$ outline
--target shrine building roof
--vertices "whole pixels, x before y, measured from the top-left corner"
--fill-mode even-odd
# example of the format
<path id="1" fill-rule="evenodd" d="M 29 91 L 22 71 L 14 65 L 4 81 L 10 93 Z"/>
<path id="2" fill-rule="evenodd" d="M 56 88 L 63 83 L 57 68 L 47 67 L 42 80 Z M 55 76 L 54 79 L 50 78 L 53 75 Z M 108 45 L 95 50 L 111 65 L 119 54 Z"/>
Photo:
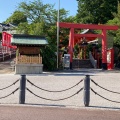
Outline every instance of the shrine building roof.
<path id="1" fill-rule="evenodd" d="M 30 35 L 18 34 L 12 34 L 11 40 L 11 44 L 14 45 L 18 46 L 21 45 L 25 45 L 23 46 L 27 45 L 28 47 L 28 45 L 33 46 L 43 46 L 48 44 L 48 43 L 47 39 L 43 36 Z"/>

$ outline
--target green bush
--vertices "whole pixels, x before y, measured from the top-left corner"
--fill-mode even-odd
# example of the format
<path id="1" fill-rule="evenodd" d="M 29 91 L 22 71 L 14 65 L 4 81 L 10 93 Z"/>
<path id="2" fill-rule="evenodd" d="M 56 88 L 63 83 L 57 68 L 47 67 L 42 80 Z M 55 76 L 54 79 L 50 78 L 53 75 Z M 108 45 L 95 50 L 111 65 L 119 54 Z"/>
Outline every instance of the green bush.
<path id="1" fill-rule="evenodd" d="M 43 65 L 43 69 L 48 71 L 52 71 L 56 69 L 56 63 L 57 59 L 56 61 L 56 56 L 54 51 L 51 46 L 45 46 L 47 47 L 41 48 L 42 61 Z"/>

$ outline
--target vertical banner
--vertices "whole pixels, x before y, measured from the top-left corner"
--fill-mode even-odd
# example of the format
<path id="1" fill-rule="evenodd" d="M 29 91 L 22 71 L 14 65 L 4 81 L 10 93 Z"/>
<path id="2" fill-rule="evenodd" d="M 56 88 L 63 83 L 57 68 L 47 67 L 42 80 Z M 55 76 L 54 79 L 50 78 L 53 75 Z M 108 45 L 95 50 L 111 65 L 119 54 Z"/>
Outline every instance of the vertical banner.
<path id="1" fill-rule="evenodd" d="M 114 68 L 114 50 L 115 49 L 111 48 L 107 50 L 107 66 L 108 70 L 110 70 Z"/>
<path id="2" fill-rule="evenodd" d="M 16 49 L 16 46 L 12 46 L 11 43 L 11 39 L 12 35 L 6 32 L 2 32 L 2 46 L 7 46 L 7 47 Z"/>

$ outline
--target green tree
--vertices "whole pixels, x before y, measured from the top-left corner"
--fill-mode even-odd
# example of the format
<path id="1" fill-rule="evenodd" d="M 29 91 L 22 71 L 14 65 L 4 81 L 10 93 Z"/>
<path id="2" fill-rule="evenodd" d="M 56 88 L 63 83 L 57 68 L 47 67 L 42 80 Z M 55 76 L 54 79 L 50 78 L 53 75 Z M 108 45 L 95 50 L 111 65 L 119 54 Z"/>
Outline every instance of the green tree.
<path id="1" fill-rule="evenodd" d="M 30 0 L 27 4 L 27 2 L 22 2 L 19 4 L 19 8 L 20 10 L 21 11 L 26 15 L 29 22 L 32 23 L 34 22 L 35 23 L 43 21 L 47 22 L 51 22 L 51 16 L 53 7 L 54 6 L 50 4 L 46 4 L 44 5 L 41 0 L 36 0 L 32 2 Z"/>
<path id="2" fill-rule="evenodd" d="M 108 21 L 107 24 L 110 25 L 118 25 L 120 29 L 120 27 L 120 4 L 119 2 L 117 9 L 117 13 L 113 13 L 114 17 L 114 19 Z M 108 34 L 114 36 L 114 46 L 116 46 L 120 47 L 120 30 L 119 28 L 117 31 L 109 31 Z"/>
<path id="3" fill-rule="evenodd" d="M 56 24 L 57 20 L 57 10 L 53 8 L 54 6 L 55 5 L 45 4 L 45 5 L 39 0 L 37 0 L 33 2 L 23 2 L 19 4 L 19 10 L 25 14 L 25 16 L 27 16 L 28 23 L 26 23 L 24 22 L 19 24 L 18 28 L 19 32 L 21 32 L 25 34 L 42 35 L 46 36 L 47 39 L 49 44 L 45 48 L 41 48 L 41 53 L 43 57 L 44 70 L 45 69 L 52 70 L 56 68 L 56 56 L 55 52 L 57 51 L 57 28 Z M 60 20 L 61 22 L 69 19 L 67 19 L 68 11 L 67 11 L 64 9 L 60 9 Z M 72 19 L 71 17 L 70 21 Z"/>
<path id="4" fill-rule="evenodd" d="M 115 18 L 114 17 L 112 13 L 115 12 L 117 12 L 117 8 L 118 0 L 77 0 L 78 2 L 78 7 L 77 20 L 78 22 L 87 23 L 101 24 L 105 24 L 108 20 Z"/>
<path id="5" fill-rule="evenodd" d="M 12 23 L 16 25 L 21 24 L 19 23 L 27 22 L 27 18 L 23 12 L 19 11 L 15 11 L 5 22 L 6 23 Z"/>
<path id="6" fill-rule="evenodd" d="M 29 26 L 28 22 L 22 22 L 18 25 L 17 30 L 18 35 L 19 33 L 22 34 L 29 34 L 30 28 L 30 24 Z"/>
<path id="7" fill-rule="evenodd" d="M 110 25 L 118 25 L 119 29 L 116 31 L 108 31 L 108 33 L 109 35 L 114 37 L 113 41 L 114 45 L 114 51 L 115 49 L 114 57 L 115 67 L 119 67 L 120 69 L 120 55 L 119 57 L 120 51 L 120 4 L 119 2 L 117 9 L 117 13 L 113 13 L 114 17 L 114 19 L 108 21 L 107 24 Z"/>

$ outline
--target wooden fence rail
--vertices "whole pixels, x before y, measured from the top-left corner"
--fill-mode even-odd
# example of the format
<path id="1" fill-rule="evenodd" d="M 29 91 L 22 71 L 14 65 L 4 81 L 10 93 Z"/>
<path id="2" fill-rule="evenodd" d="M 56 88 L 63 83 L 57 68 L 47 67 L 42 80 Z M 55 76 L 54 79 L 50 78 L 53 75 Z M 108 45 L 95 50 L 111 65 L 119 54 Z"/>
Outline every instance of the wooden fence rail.
<path id="1" fill-rule="evenodd" d="M 29 64 L 33 63 L 38 64 L 42 64 L 42 57 L 38 56 L 32 56 L 20 55 L 21 56 L 17 56 L 16 59 L 16 63 L 19 64 L 25 63 Z"/>

